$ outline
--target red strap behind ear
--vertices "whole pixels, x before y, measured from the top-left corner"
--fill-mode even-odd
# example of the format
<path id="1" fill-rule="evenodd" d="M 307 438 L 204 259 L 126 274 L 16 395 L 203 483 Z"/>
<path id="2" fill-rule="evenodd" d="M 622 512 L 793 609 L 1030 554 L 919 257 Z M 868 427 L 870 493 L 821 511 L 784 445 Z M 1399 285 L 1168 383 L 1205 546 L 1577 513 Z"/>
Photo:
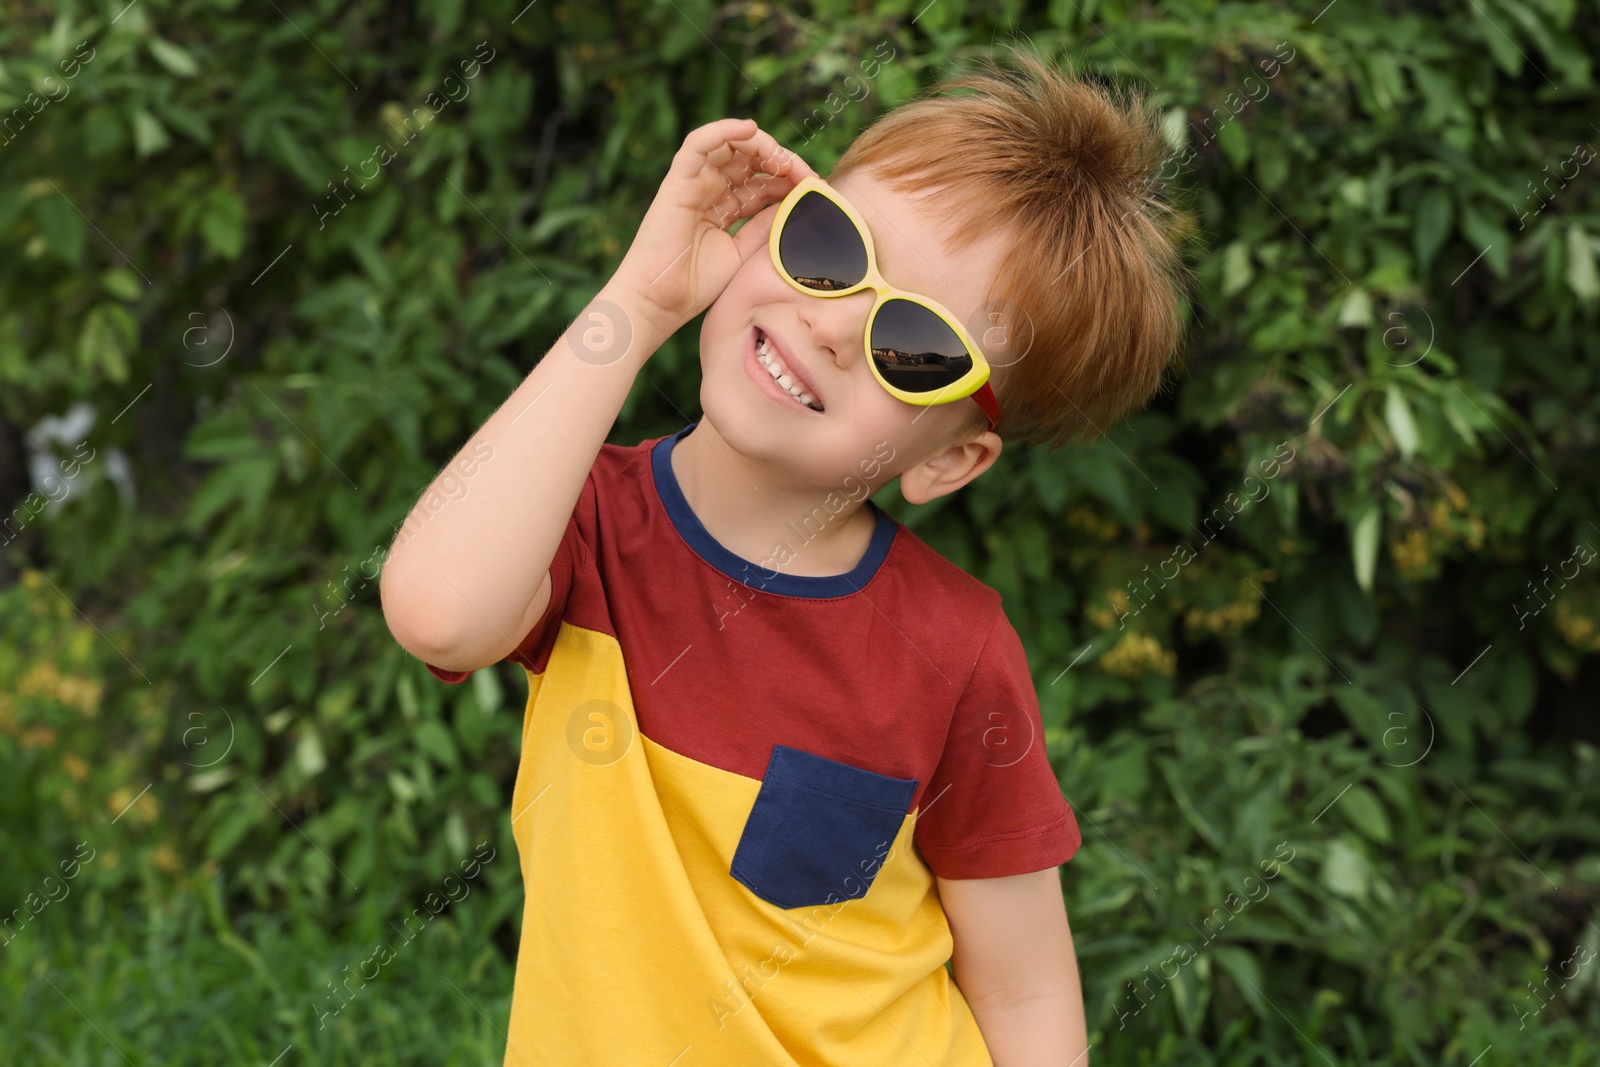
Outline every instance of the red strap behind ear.
<path id="1" fill-rule="evenodd" d="M 997 400 L 987 380 L 980 388 L 971 395 L 989 418 L 989 431 L 994 432 L 1001 418 Z"/>

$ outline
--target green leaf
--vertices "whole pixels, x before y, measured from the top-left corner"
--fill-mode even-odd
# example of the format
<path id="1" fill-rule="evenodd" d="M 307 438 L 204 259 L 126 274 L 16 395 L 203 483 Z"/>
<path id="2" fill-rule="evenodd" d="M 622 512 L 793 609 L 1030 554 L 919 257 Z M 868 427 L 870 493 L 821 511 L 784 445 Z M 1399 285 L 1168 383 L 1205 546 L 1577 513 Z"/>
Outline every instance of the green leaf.
<path id="1" fill-rule="evenodd" d="M 121 305 L 105 303 L 97 305 L 90 309 L 79 335 L 78 358 L 80 368 L 87 372 L 102 370 L 111 381 L 122 382 L 128 378 L 127 354 L 132 350 L 136 337 L 137 325 L 131 314 Z"/>
<path id="2" fill-rule="evenodd" d="M 138 299 L 142 291 L 140 281 L 133 271 L 123 268 L 108 270 L 102 277 L 102 285 L 109 294 L 121 300 L 133 301 Z"/>
<path id="3" fill-rule="evenodd" d="M 52 255 L 69 265 L 77 265 L 82 255 L 86 228 L 83 217 L 64 197 L 53 192 L 33 203 L 32 212 L 40 233 Z"/>
<path id="4" fill-rule="evenodd" d="M 1386 391 L 1385 420 L 1404 460 L 1410 461 L 1417 449 L 1419 442 L 1418 431 L 1409 405 L 1399 388 L 1391 384 Z"/>
<path id="5" fill-rule="evenodd" d="M 1236 118 L 1221 127 L 1216 136 L 1216 140 L 1235 169 L 1242 171 L 1250 157 L 1250 147 L 1248 137 L 1241 122 Z"/>
<path id="6" fill-rule="evenodd" d="M 453 811 L 445 821 L 445 838 L 449 846 L 450 854 L 458 856 L 466 855 L 470 847 L 466 831 L 465 823 L 459 811 Z"/>
<path id="7" fill-rule="evenodd" d="M 1166 757 L 1157 757 L 1157 764 L 1181 813 L 1198 834 L 1213 848 L 1220 849 L 1224 846 L 1225 838 L 1219 828 L 1200 808 L 1182 780 L 1182 770 L 1184 764 Z"/>
<path id="8" fill-rule="evenodd" d="M 236 502 L 244 502 L 247 516 L 257 514 L 276 480 L 278 465 L 276 457 L 270 454 L 243 457 L 211 471 L 190 498 L 185 520 L 186 528 L 194 532 L 200 532 L 212 518 Z"/>
<path id="9" fill-rule="evenodd" d="M 1462 230 L 1470 244 L 1471 258 L 1466 258 L 1458 269 L 1477 269 L 1474 259 L 1481 255 L 1497 277 L 1504 280 L 1509 273 L 1511 235 L 1499 225 L 1489 221 L 1469 203 L 1462 206 Z"/>
<path id="10" fill-rule="evenodd" d="M 1269 1016 L 1271 1010 L 1260 988 L 1263 980 L 1257 960 L 1250 952 L 1235 947 L 1218 944 L 1211 949 L 1211 953 L 1220 968 L 1234 980 L 1240 994 L 1258 1016 Z"/>
<path id="11" fill-rule="evenodd" d="M 1342 302 L 1337 319 L 1337 324 L 1342 327 L 1347 326 L 1363 326 L 1371 323 L 1373 317 L 1370 296 L 1363 288 L 1352 288 Z"/>
<path id="12" fill-rule="evenodd" d="M 916 93 L 918 88 L 915 78 L 906 69 L 904 62 L 893 62 L 883 65 L 874 81 L 878 98 L 885 110 L 897 106 Z"/>
<path id="13" fill-rule="evenodd" d="M 1532 708 L 1538 687 L 1534 664 L 1527 655 L 1514 655 L 1506 662 L 1499 680 L 1500 706 L 1510 724 L 1520 722 Z"/>
<path id="14" fill-rule="evenodd" d="M 1582 226 L 1574 221 L 1566 228 L 1567 258 L 1566 283 L 1582 301 L 1591 301 L 1600 295 L 1600 278 L 1597 274 L 1595 264 L 1596 246 L 1590 242 Z"/>
<path id="15" fill-rule="evenodd" d="M 140 158 L 146 158 L 168 147 L 171 143 L 171 137 L 159 121 L 147 110 L 141 108 L 133 114 L 133 123 L 136 151 Z"/>
<path id="16" fill-rule="evenodd" d="M 313 777 L 326 768 L 327 762 L 318 733 L 314 727 L 306 723 L 301 729 L 295 751 L 295 761 L 300 771 L 308 777 Z"/>
<path id="17" fill-rule="evenodd" d="M 192 775 L 189 780 L 189 788 L 196 793 L 205 793 L 214 791 L 238 776 L 240 772 L 238 765 L 232 765 L 205 771 Z"/>
<path id="18" fill-rule="evenodd" d="M 1246 288 L 1254 277 L 1254 270 L 1251 264 L 1249 249 L 1244 242 L 1234 242 L 1228 246 L 1223 256 L 1223 296 L 1232 296 Z"/>
<path id="19" fill-rule="evenodd" d="M 174 74 L 184 78 L 196 76 L 199 69 L 194 59 L 183 49 L 174 43 L 158 37 L 153 37 L 149 43 L 150 53 L 161 65 Z"/>
<path id="20" fill-rule="evenodd" d="M 1257 140 L 1255 148 L 1255 167 L 1259 181 L 1264 192 L 1270 193 L 1281 189 L 1288 179 L 1290 167 L 1290 158 L 1287 146 L 1278 138 L 1264 137 Z"/>
<path id="21" fill-rule="evenodd" d="M 1377 842 L 1386 844 L 1392 842 L 1392 833 L 1390 823 L 1384 807 L 1373 792 L 1363 785 L 1352 785 L 1338 802 L 1338 806 L 1343 815 L 1361 832 Z"/>
<path id="22" fill-rule="evenodd" d="M 225 260 L 237 259 L 244 245 L 245 204 L 225 186 L 217 185 L 206 194 L 200 225 L 201 235 L 213 253 Z"/>
<path id="23" fill-rule="evenodd" d="M 387 778 L 390 788 L 397 800 L 404 804 L 409 804 L 417 799 L 417 791 L 407 777 L 398 770 L 390 769 Z"/>
<path id="24" fill-rule="evenodd" d="M 504 690 L 496 671 L 491 668 L 484 668 L 473 673 L 472 680 L 474 695 L 483 715 L 491 715 L 500 710 L 504 702 Z"/>
<path id="25" fill-rule="evenodd" d="M 786 64 L 781 56 L 767 54 L 751 56 L 745 65 L 746 76 L 758 87 L 765 87 L 782 74 Z"/>
<path id="26" fill-rule="evenodd" d="M 1353 525 L 1351 534 L 1352 554 L 1357 582 L 1363 592 L 1371 593 L 1381 529 L 1381 512 L 1376 506 L 1369 504 Z"/>
<path id="27" fill-rule="evenodd" d="M 434 40 L 446 40 L 455 32 L 461 21 L 464 0 L 426 0 L 420 7 L 432 19 L 434 30 Z"/>
<path id="28" fill-rule="evenodd" d="M 170 126 L 201 144 L 210 145 L 213 141 L 212 131 L 199 112 L 169 101 L 161 106 L 161 115 Z"/>
<path id="29" fill-rule="evenodd" d="M 204 854 L 209 858 L 216 859 L 228 854 L 244 836 L 261 821 L 261 815 L 250 807 L 247 798 L 242 806 L 233 808 L 218 824 L 207 840 Z M 270 802 L 258 797 L 261 808 L 272 811 Z M 253 789 L 246 796 L 254 795 Z"/>
<path id="30" fill-rule="evenodd" d="M 1473 4 L 1474 20 L 1477 24 L 1479 38 L 1489 51 L 1494 60 L 1508 77 L 1515 79 L 1520 75 L 1524 54 L 1513 41 L 1508 38 L 1500 26 L 1477 4 Z"/>
<path id="31" fill-rule="evenodd" d="M 1321 880 L 1329 890 L 1351 899 L 1365 899 L 1371 880 L 1371 870 L 1366 858 L 1358 851 L 1341 839 L 1337 839 L 1329 846 L 1321 873 Z"/>
<path id="32" fill-rule="evenodd" d="M 1187 143 L 1187 127 L 1188 123 L 1187 110 L 1182 107 L 1171 107 L 1162 115 L 1161 132 L 1163 140 L 1170 152 L 1181 152 Z"/>
<path id="33" fill-rule="evenodd" d="M 1341 576 L 1334 585 L 1334 600 L 1339 619 L 1347 633 L 1361 645 L 1370 645 L 1378 634 L 1381 618 L 1378 608 L 1371 597 L 1365 595 L 1349 580 Z"/>
<path id="34" fill-rule="evenodd" d="M 459 758 L 454 741 L 449 731 L 437 721 L 429 719 L 421 722 L 416 728 L 415 735 L 418 746 L 442 765 L 453 768 L 459 766 Z"/>
<path id="35" fill-rule="evenodd" d="M 1434 185 L 1423 194 L 1417 208 L 1415 232 L 1414 236 L 1419 275 L 1424 275 L 1438 250 L 1443 244 L 1449 232 L 1452 215 L 1452 198 L 1446 189 Z"/>
<path id="36" fill-rule="evenodd" d="M 557 232 L 575 228 L 575 224 L 598 215 L 598 209 L 589 204 L 554 209 L 542 213 L 532 227 L 530 234 L 530 241 L 535 244 L 541 243 Z"/>

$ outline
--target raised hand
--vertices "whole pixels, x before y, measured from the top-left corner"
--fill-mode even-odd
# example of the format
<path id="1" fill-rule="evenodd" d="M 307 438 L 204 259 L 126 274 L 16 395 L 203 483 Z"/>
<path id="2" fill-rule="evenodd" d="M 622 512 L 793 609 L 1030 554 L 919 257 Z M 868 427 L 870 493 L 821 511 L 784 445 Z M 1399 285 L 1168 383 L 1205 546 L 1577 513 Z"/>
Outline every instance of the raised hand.
<path id="1" fill-rule="evenodd" d="M 728 118 L 699 127 L 687 134 L 609 287 L 634 295 L 670 332 L 705 310 L 721 293 L 752 249 L 727 232 L 727 227 L 779 201 L 802 179 L 816 172 L 751 120 Z"/>

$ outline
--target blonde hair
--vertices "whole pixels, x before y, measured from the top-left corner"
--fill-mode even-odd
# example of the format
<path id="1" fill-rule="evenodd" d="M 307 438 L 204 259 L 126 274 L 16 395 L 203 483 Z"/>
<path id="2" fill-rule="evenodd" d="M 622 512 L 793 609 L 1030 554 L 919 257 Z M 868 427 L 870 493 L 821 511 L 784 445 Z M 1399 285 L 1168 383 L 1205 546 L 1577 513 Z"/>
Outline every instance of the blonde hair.
<path id="1" fill-rule="evenodd" d="M 865 170 L 896 191 L 917 196 L 938 188 L 952 224 L 950 241 L 957 252 L 999 227 L 1014 234 L 1014 244 L 988 294 L 986 307 L 1001 312 L 1001 328 L 1032 331 L 1024 355 L 997 354 L 990 382 L 1001 405 L 1001 437 L 1056 449 L 1075 439 L 1092 440 L 1152 398 L 1180 341 L 1183 286 L 1188 277 L 1155 173 L 1165 154 L 1158 109 L 1138 93 L 1113 93 L 1071 71 L 1060 72 L 1027 51 L 1008 49 L 1018 69 L 1007 70 L 985 55 L 977 71 L 949 78 L 880 117 L 856 139 L 836 164 L 830 179 Z M 949 443 L 972 438 L 987 425 L 976 404 Z M 981 323 L 968 323 L 969 332 L 988 349 Z"/>

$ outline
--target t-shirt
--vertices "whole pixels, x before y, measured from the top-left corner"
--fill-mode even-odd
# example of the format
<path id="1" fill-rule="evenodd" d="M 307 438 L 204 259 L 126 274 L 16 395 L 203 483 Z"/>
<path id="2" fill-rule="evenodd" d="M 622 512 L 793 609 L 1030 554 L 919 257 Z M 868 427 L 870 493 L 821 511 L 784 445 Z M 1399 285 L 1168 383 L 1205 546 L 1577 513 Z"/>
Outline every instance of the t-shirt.
<path id="1" fill-rule="evenodd" d="M 671 468 L 671 449 L 697 422 L 674 435 L 600 449 L 550 567 L 552 596 L 545 614 L 506 658 L 525 667 L 529 687 L 511 817 L 526 894 L 506 1050 L 506 1065 L 592 1065 L 916 1067 L 993 1064 L 973 1015 L 945 967 L 953 942 L 933 877 L 980 879 L 1044 870 L 1069 860 L 1082 838 L 1046 756 L 1041 718 L 1024 650 L 994 591 L 947 561 L 869 499 L 877 524 L 866 554 L 848 574 L 802 576 L 743 560 L 714 540 L 690 509 Z M 836 518 L 822 507 L 790 524 L 789 559 Z M 471 674 L 430 667 L 439 678 L 458 683 Z"/>

